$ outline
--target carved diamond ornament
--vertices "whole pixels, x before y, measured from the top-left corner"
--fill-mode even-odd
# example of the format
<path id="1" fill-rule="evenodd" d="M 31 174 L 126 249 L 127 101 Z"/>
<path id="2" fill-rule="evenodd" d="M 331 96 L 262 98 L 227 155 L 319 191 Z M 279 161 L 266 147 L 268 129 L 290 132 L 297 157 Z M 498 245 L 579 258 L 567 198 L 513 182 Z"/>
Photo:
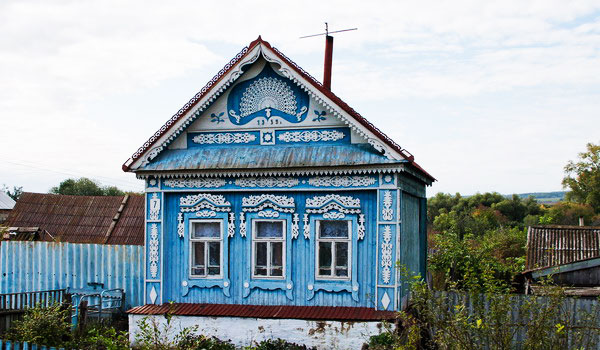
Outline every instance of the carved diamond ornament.
<path id="1" fill-rule="evenodd" d="M 153 286 L 149 294 L 149 297 L 152 304 L 155 304 L 157 297 L 158 296 L 156 290 L 154 286 Z"/>
<path id="2" fill-rule="evenodd" d="M 389 305 L 391 301 L 391 300 L 387 292 L 388 291 L 385 291 L 383 296 L 381 300 L 381 303 L 384 308 L 384 310 L 387 310 Z"/>

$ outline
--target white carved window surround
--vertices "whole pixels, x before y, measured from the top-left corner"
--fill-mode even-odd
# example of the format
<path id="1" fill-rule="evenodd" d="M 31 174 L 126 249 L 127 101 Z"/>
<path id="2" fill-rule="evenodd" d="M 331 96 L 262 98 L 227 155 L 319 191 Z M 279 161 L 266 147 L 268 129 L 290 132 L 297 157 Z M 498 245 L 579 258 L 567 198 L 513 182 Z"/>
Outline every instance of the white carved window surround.
<path id="1" fill-rule="evenodd" d="M 258 220 L 252 220 L 253 241 L 252 258 L 252 279 L 285 279 L 286 273 L 286 228 L 287 224 L 286 220 Z"/>
<path id="2" fill-rule="evenodd" d="M 222 279 L 223 254 L 223 247 L 222 243 L 223 237 L 223 220 L 190 220 L 190 261 L 189 265 L 190 269 L 190 278 L 205 278 Z"/>
<path id="3" fill-rule="evenodd" d="M 350 280 L 352 269 L 352 238 L 352 221 L 346 220 L 316 220 L 315 224 L 316 226 L 316 253 L 315 274 L 317 280 Z"/>

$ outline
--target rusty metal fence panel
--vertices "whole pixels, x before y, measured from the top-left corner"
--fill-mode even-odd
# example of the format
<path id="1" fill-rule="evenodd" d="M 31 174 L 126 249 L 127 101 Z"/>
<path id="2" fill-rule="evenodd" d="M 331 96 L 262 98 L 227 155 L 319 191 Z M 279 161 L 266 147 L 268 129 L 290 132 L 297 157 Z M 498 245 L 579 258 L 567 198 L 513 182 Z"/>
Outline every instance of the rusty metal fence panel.
<path id="1" fill-rule="evenodd" d="M 143 288 L 144 250 L 143 246 L 121 245 L 84 244 L 41 242 L 5 241 L 0 244 L 0 294 L 57 289 L 85 290 L 98 286 L 102 289 L 122 288 L 126 293 L 125 308 L 140 306 L 143 302 Z"/>

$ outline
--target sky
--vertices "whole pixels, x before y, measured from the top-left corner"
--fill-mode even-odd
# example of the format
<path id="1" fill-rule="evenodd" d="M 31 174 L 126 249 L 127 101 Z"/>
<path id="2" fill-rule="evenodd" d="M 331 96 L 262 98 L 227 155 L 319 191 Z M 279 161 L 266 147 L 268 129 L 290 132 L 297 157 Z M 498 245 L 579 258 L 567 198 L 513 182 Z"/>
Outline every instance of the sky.
<path id="1" fill-rule="evenodd" d="M 28 192 L 45 192 L 68 177 L 90 177 L 105 185 L 114 185 L 126 190 L 143 191 L 142 181 L 121 170 L 121 165 L 159 128 L 245 46 L 260 35 L 318 79 L 322 78 L 324 37 L 302 39 L 298 37 L 323 32 L 326 21 L 331 31 L 357 27 L 357 31 L 335 34 L 332 91 L 414 155 L 417 162 L 438 180 L 428 191 L 428 197 L 440 192 L 469 194 L 492 191 L 506 194 L 562 190 L 563 167 L 585 149 L 586 142 L 600 143 L 600 1 L 521 1 L 299 1 L 291 3 L 280 1 L 20 1 L 1 0 L 0 11 L 0 185 L 21 186 Z"/>

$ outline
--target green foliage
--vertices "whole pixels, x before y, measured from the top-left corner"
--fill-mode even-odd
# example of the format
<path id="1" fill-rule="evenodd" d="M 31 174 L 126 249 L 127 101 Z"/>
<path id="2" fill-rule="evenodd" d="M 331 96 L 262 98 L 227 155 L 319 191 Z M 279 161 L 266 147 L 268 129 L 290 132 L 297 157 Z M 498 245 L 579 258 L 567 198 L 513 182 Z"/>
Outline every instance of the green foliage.
<path id="1" fill-rule="evenodd" d="M 188 334 L 187 336 L 181 337 L 177 345 L 177 349 L 212 350 L 234 350 L 237 348 L 232 343 L 227 341 L 223 341 L 213 337 L 207 337 L 203 335 L 198 335 Z"/>
<path id="2" fill-rule="evenodd" d="M 41 344 L 51 346 L 61 346 L 70 339 L 71 335 L 70 310 L 59 303 L 54 303 L 45 308 L 39 305 L 33 308 L 28 309 L 22 319 L 15 322 L 8 334 L 11 339 L 22 342 L 29 342 L 35 344 Z"/>
<path id="3" fill-rule="evenodd" d="M 584 222 L 588 223 L 592 222 L 594 215 L 594 210 L 590 205 L 567 202 L 561 202 L 550 207 L 544 215 L 539 218 L 539 223 L 546 225 L 578 225 L 580 216 L 584 218 Z"/>
<path id="4" fill-rule="evenodd" d="M 408 312 L 399 313 L 398 318 L 400 325 L 396 330 L 388 329 L 386 333 L 370 338 L 369 350 L 423 349 L 462 350 L 489 349 L 494 350 L 522 349 L 526 350 L 595 349 L 600 331 L 597 327 L 599 309 L 598 305 L 589 311 L 577 310 L 571 307 L 561 288 L 546 284 L 537 296 L 516 296 L 500 291 L 482 294 L 453 290 L 449 292 L 434 292 L 419 278 L 415 278 L 411 284 L 411 304 Z M 517 331 L 525 337 L 516 338 Z M 512 317 L 519 314 L 519 318 Z"/>
<path id="5" fill-rule="evenodd" d="M 87 325 L 82 329 L 77 330 L 74 335 L 72 340 L 68 344 L 63 347 L 70 348 L 81 350 L 129 350 L 129 342 L 127 333 L 118 331 L 114 328 L 103 323 L 95 323 L 93 324 Z"/>
<path id="6" fill-rule="evenodd" d="M 570 189 L 566 196 L 567 200 L 591 206 L 597 213 L 600 213 L 600 145 L 596 145 L 591 142 L 586 145 L 587 151 L 580 153 L 578 162 L 569 161 L 565 167 L 565 176 L 562 182 L 563 186 Z"/>
<path id="7" fill-rule="evenodd" d="M 83 177 L 78 179 L 68 179 L 63 181 L 57 186 L 50 189 L 50 193 L 65 195 L 90 196 L 122 196 L 126 193 L 114 186 L 101 187 L 96 181 Z"/>
<path id="8" fill-rule="evenodd" d="M 17 201 L 23 192 L 23 188 L 22 186 L 16 187 L 18 186 L 13 186 L 12 190 L 6 185 L 4 183 L 0 189 L 0 191 L 4 192 L 10 197 L 14 200 Z"/>
<path id="9" fill-rule="evenodd" d="M 253 350 L 304 350 L 317 349 L 315 348 L 309 348 L 305 345 L 301 345 L 293 343 L 288 342 L 282 339 L 268 339 L 270 340 L 265 340 L 259 343 L 256 347 L 252 348 L 245 348 L 248 350 L 252 349 Z"/>

